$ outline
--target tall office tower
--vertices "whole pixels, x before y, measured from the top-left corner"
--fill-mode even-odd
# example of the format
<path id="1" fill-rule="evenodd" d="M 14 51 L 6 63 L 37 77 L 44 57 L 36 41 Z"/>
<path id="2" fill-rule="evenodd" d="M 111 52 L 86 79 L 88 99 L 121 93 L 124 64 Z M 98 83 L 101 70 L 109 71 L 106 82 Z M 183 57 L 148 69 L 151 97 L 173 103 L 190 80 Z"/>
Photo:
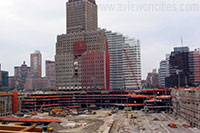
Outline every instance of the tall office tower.
<path id="1" fill-rule="evenodd" d="M 123 65 L 123 69 L 125 85 L 125 89 L 130 90 L 132 90 L 139 89 L 139 88 L 141 84 L 141 63 L 140 46 L 140 41 L 134 38 L 125 37 L 125 44 L 123 48 L 126 52 L 129 59 L 129 62 L 127 59 L 125 52 L 123 52 L 123 61 L 124 59 Z"/>
<path id="2" fill-rule="evenodd" d="M 160 62 L 159 75 L 159 87 L 164 88 L 165 88 L 165 78 L 169 76 L 169 56 L 167 55 L 165 60 L 163 60 Z"/>
<path id="3" fill-rule="evenodd" d="M 124 86 L 124 82 L 123 65 L 123 48 L 125 40 L 124 36 L 122 34 L 118 33 L 114 33 L 110 31 L 107 31 L 106 34 L 107 39 L 109 48 L 110 62 L 110 89 L 113 90 L 121 90 L 125 88 Z"/>
<path id="4" fill-rule="evenodd" d="M 0 66 L 0 89 L 2 85 L 2 81 L 1 68 L 1 63 Z"/>
<path id="5" fill-rule="evenodd" d="M 14 76 L 9 76 L 9 88 L 13 88 L 11 89 L 15 88 L 15 81 L 16 81 Z"/>
<path id="6" fill-rule="evenodd" d="M 20 66 L 15 67 L 14 70 L 15 68 L 14 72 L 15 72 L 14 76 L 15 82 L 15 88 L 22 89 L 24 89 L 24 85 L 26 81 L 26 77 L 27 79 L 30 75 L 31 77 L 31 68 L 26 65 L 24 61 L 23 64 Z"/>
<path id="7" fill-rule="evenodd" d="M 188 63 L 189 55 L 189 48 L 187 47 L 175 47 L 173 52 L 171 52 L 171 54 L 169 58 L 169 76 L 165 78 L 165 81 L 166 87 L 184 87 L 188 85 L 191 85 L 191 82 L 189 80 L 189 73 L 190 75 L 189 68 L 189 61 Z"/>
<path id="8" fill-rule="evenodd" d="M 200 50 L 198 49 L 193 50 L 195 51 L 190 51 L 189 56 L 189 69 L 190 71 L 189 80 L 193 86 L 199 86 L 200 84 Z"/>
<path id="9" fill-rule="evenodd" d="M 109 48 L 110 62 L 110 89 L 115 90 L 120 90 L 125 89 L 129 90 L 133 89 L 137 89 L 138 87 L 136 81 L 140 86 L 141 80 L 141 72 L 140 53 L 140 42 L 137 40 L 133 38 L 129 38 L 124 36 L 120 33 L 116 33 L 111 31 L 106 31 L 106 35 L 108 43 Z M 129 56 L 128 57 L 133 68 L 130 68 L 130 64 L 129 66 L 126 55 L 126 54 Z M 131 70 L 132 69 L 134 73 L 134 76 Z M 125 51 L 123 50 L 126 50 L 126 53 L 125 55 Z"/>
<path id="10" fill-rule="evenodd" d="M 67 34 L 58 35 L 57 37 L 56 50 L 56 54 L 55 58 L 56 62 L 56 88 L 61 89 L 79 89 L 90 90 L 94 89 L 105 90 L 109 90 L 109 59 L 108 48 L 104 30 L 97 30 L 97 6 L 94 0 L 69 0 L 67 3 Z"/>
<path id="11" fill-rule="evenodd" d="M 158 78 L 159 76 L 156 69 L 153 69 L 153 71 L 149 73 L 148 74 L 146 80 L 146 87 L 151 88 L 158 88 L 158 83 L 159 85 L 158 80 Z"/>
<path id="12" fill-rule="evenodd" d="M 31 54 L 31 72 L 32 76 L 36 76 L 41 77 L 42 75 L 42 56 L 40 52 L 41 51 L 36 50 L 38 51 L 35 51 L 35 52 Z"/>
<path id="13" fill-rule="evenodd" d="M 0 66 L 0 88 L 4 89 L 8 89 L 9 85 L 9 84 L 8 77 L 9 79 L 8 75 L 8 71 L 5 71 L 1 70 L 1 63 Z"/>
<path id="14" fill-rule="evenodd" d="M 55 86 L 55 63 L 56 62 L 47 60 L 46 63 L 46 77 L 48 81 L 48 88 L 53 89 L 57 88 Z"/>
<path id="15" fill-rule="evenodd" d="M 95 0 L 69 0 L 66 5 L 67 5 L 67 33 L 78 32 L 84 32 L 93 30 L 97 30 L 98 27 L 97 26 L 98 21 L 97 14 L 97 6 Z"/>

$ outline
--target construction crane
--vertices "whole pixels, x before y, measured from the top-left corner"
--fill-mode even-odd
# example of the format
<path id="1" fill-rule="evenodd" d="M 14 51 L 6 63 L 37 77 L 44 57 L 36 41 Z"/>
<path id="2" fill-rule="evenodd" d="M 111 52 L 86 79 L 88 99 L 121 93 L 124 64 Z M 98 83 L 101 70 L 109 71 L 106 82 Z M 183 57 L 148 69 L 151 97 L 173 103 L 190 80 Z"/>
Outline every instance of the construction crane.
<path id="1" fill-rule="evenodd" d="M 140 86 L 138 82 L 133 68 L 132 63 L 129 59 L 126 49 L 124 47 L 123 51 L 126 57 L 127 62 L 129 66 L 131 72 L 135 80 L 135 82 L 137 86 L 138 90 L 140 90 Z"/>

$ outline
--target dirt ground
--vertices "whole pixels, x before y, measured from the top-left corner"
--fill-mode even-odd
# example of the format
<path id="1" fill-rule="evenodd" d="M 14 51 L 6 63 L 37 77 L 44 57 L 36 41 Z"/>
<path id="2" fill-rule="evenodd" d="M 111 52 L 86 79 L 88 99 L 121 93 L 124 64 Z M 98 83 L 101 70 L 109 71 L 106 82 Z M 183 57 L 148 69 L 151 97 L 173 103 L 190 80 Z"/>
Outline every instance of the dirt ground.
<path id="1" fill-rule="evenodd" d="M 134 111 L 130 112 L 120 111 L 110 116 L 107 114 L 112 110 L 97 110 L 95 115 L 80 115 L 76 116 L 58 117 L 50 117 L 47 113 L 39 114 L 33 117 L 37 118 L 52 119 L 58 119 L 62 121 L 63 122 L 59 124 L 55 123 L 51 123 L 50 126 L 54 128 L 54 133 L 200 133 L 200 130 L 195 128 L 186 128 L 181 125 L 186 123 L 184 120 L 176 118 L 176 116 L 168 114 L 163 113 L 155 114 L 147 114 L 143 112 L 139 111 Z M 177 128 L 175 129 L 171 128 L 167 125 L 172 122 L 177 124 Z M 131 113 L 135 115 L 138 118 L 132 119 L 131 119 Z"/>

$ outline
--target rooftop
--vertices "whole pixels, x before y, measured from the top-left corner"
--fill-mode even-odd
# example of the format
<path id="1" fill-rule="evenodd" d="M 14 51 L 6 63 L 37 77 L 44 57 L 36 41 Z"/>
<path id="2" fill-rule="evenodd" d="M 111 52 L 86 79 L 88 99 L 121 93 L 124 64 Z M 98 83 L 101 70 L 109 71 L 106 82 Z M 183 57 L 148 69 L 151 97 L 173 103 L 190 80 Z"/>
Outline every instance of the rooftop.
<path id="1" fill-rule="evenodd" d="M 67 1 L 70 2 L 83 1 L 88 1 L 94 4 L 96 4 L 96 1 L 94 0 L 71 0 Z"/>

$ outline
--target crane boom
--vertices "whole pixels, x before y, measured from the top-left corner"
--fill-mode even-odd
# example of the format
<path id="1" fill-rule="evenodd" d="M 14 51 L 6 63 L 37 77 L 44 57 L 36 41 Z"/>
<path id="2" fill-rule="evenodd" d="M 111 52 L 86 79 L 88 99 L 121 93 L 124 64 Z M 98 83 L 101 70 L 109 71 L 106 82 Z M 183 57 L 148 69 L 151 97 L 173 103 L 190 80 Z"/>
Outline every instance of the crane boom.
<path id="1" fill-rule="evenodd" d="M 124 50 L 123 48 L 124 53 L 126 57 L 127 62 L 129 66 L 129 68 L 135 80 L 135 82 L 137 86 L 137 87 L 140 91 L 140 86 L 137 80 L 133 67 L 131 61 L 129 59 L 128 55 L 125 48 Z"/>

